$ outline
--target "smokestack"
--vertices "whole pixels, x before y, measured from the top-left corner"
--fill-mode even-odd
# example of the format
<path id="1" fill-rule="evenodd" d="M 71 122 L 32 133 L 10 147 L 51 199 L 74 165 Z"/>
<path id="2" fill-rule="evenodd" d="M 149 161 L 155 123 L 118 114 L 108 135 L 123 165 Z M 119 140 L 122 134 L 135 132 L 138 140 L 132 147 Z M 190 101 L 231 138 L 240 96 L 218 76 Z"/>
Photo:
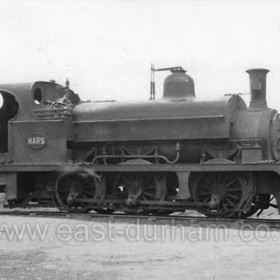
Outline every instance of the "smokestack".
<path id="1" fill-rule="evenodd" d="M 250 96 L 251 94 L 249 109 L 254 110 L 263 110 L 267 108 L 266 95 L 266 74 L 270 71 L 266 69 L 250 69 L 246 71 L 249 75 L 250 83 Z"/>

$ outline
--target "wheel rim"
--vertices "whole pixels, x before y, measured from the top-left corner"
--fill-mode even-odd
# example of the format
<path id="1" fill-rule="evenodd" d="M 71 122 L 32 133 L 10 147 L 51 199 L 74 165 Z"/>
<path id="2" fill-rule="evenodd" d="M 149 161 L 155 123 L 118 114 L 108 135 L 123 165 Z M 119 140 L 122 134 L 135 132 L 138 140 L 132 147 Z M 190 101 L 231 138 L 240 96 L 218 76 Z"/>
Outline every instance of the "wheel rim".
<path id="1" fill-rule="evenodd" d="M 242 200 L 243 185 L 241 177 L 234 173 L 205 173 L 200 176 L 196 181 L 193 190 L 193 197 L 195 202 L 208 203 L 209 207 L 207 208 L 208 209 L 201 211 L 208 216 L 225 217 L 229 217 L 234 216 L 240 207 L 240 204 Z"/>
<path id="2" fill-rule="evenodd" d="M 85 212 L 90 210 L 88 203 L 82 203 L 75 201 L 80 198 L 84 198 L 93 199 L 95 196 L 95 182 L 94 184 L 95 178 L 89 172 L 83 171 L 77 172 L 71 172 L 62 174 L 57 180 L 55 188 L 55 198 L 60 207 L 67 210 L 71 212 Z"/>

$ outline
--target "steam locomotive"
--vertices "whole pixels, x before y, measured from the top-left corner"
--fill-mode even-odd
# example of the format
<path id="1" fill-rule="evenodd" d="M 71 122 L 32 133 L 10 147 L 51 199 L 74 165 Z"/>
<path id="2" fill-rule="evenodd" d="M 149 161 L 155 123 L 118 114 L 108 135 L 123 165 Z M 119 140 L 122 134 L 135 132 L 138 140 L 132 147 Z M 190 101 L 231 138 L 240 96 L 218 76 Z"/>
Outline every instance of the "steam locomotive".
<path id="1" fill-rule="evenodd" d="M 195 209 L 208 216 L 217 217 L 248 217 L 271 206 L 280 208 L 280 117 L 277 111 L 267 107 L 266 96 L 266 76 L 269 71 L 265 69 L 252 69 L 247 71 L 250 79 L 250 103 L 248 107 L 239 94 L 226 95 L 217 100 L 209 101 L 196 100 L 194 82 L 182 67 L 167 68 L 172 73 L 165 79 L 163 98 L 154 100 L 154 84 L 152 80 L 151 100 L 134 102 L 101 101 L 83 102 L 69 87 L 69 82 L 64 86 L 58 84 L 53 81 L 47 82 L 38 81 L 33 84 L 18 84 L 0 85 L 0 92 L 3 102 L 0 112 L 0 192 L 5 193 L 5 201 L 10 207 L 43 206 L 55 205 L 61 209 L 73 212 L 86 212 L 94 210 L 100 213 L 110 213 L 116 211 L 123 211 L 127 213 L 163 214 L 190 209 Z M 276 199 L 276 205 L 271 204 L 272 197 Z"/>

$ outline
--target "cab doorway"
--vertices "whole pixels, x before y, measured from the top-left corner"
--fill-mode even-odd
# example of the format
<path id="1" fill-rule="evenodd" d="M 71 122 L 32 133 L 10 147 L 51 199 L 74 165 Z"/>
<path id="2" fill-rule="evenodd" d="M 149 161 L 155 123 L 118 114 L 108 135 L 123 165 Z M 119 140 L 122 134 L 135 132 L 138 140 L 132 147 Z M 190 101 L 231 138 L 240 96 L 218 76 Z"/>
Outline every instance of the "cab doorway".
<path id="1" fill-rule="evenodd" d="M 11 94 L 5 91 L 0 91 L 0 153 L 4 153 L 8 152 L 8 122 L 16 116 L 19 108 L 19 105 L 15 97 Z"/>

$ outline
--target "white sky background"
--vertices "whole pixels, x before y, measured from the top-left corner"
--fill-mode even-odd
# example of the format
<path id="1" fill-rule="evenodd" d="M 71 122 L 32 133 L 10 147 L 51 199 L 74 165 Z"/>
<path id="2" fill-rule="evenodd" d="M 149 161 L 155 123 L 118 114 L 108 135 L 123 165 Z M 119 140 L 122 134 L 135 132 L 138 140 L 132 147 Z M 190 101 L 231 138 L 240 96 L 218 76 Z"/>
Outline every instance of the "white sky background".
<path id="1" fill-rule="evenodd" d="M 242 0 L 237 1 L 213 0 L 181 0 L 143 0 L 57 1 L 33 1 L 29 0 L 11 1 L 0 0 L 0 36 L 1 40 L 0 55 L 0 83 L 32 81 L 54 79 L 63 85 L 67 76 L 70 80 L 71 86 L 84 100 L 125 99 L 149 99 L 150 62 L 154 62 L 157 67 L 183 66 L 195 80 L 196 95 L 205 98 L 221 96 L 225 93 L 249 92 L 248 74 L 243 72 L 249 68 L 267 68 L 272 71 L 268 76 L 268 102 L 271 107 L 280 108 L 280 1 L 264 0 Z M 162 82 L 167 73 L 158 73 L 156 77 L 157 85 L 157 98 L 162 94 Z"/>

